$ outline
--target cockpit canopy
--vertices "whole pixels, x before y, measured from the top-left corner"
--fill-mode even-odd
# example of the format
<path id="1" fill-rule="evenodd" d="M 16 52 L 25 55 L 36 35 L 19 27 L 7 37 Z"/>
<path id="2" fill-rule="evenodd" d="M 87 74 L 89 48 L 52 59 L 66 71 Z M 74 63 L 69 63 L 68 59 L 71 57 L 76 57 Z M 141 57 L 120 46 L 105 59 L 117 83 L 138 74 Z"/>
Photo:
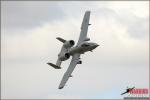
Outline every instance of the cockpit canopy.
<path id="1" fill-rule="evenodd" d="M 87 42 L 83 42 L 85 43 L 81 44 L 81 47 L 87 47 L 91 45 Z"/>

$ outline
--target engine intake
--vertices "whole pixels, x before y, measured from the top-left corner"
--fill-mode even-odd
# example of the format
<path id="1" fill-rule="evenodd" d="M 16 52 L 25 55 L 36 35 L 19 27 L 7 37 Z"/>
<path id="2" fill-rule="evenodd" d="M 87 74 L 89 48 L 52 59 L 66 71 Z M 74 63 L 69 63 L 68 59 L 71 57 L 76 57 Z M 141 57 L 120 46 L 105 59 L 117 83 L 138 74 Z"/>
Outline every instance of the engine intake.
<path id="1" fill-rule="evenodd" d="M 68 40 L 70 41 L 66 41 L 63 46 L 66 48 L 72 47 L 75 43 L 73 40 Z"/>
<path id="2" fill-rule="evenodd" d="M 68 58 L 70 57 L 69 53 L 65 53 L 65 57 Z"/>
<path id="3" fill-rule="evenodd" d="M 59 59 L 62 61 L 66 60 L 70 58 L 70 54 L 68 53 L 64 53 L 63 55 L 59 56 Z"/>

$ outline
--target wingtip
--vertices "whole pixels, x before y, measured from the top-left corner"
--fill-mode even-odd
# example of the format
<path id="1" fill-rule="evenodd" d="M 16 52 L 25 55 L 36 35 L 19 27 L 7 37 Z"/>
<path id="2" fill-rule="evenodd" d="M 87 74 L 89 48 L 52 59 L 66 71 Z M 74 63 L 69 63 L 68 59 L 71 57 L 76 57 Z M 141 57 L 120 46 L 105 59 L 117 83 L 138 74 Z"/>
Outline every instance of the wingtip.
<path id="1" fill-rule="evenodd" d="M 57 89 L 62 89 L 64 87 L 62 86 Z"/>

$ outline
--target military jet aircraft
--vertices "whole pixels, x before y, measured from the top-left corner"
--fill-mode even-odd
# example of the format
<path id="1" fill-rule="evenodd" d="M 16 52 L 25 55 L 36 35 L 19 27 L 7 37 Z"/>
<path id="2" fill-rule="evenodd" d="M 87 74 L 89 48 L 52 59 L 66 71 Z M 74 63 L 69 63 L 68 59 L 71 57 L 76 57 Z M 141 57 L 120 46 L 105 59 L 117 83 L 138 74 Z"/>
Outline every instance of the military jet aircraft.
<path id="1" fill-rule="evenodd" d="M 70 58 L 71 55 L 72 57 L 72 59 L 70 64 L 66 72 L 65 72 L 58 89 L 62 89 L 65 85 L 69 78 L 70 77 L 72 77 L 72 75 L 71 75 L 74 69 L 77 64 L 82 64 L 82 62 L 80 58 L 80 55 L 83 54 L 88 51 L 91 51 L 100 45 L 96 44 L 98 43 L 89 42 L 87 42 L 91 39 L 87 37 L 88 27 L 88 26 L 92 24 L 89 24 L 90 15 L 90 11 L 86 11 L 85 13 L 81 27 L 80 37 L 79 38 L 78 42 L 76 46 L 74 46 L 75 42 L 72 40 L 68 40 L 68 41 L 62 38 L 58 37 L 55 39 L 57 39 L 63 43 L 63 45 L 59 54 L 58 53 L 58 58 L 56 64 L 56 65 L 52 63 L 46 63 L 56 69 L 61 69 L 61 65 L 62 61 L 64 61 Z"/>
<path id="2" fill-rule="evenodd" d="M 123 95 L 130 92 L 131 91 L 136 87 L 130 88 L 127 87 L 126 91 L 120 95 Z"/>

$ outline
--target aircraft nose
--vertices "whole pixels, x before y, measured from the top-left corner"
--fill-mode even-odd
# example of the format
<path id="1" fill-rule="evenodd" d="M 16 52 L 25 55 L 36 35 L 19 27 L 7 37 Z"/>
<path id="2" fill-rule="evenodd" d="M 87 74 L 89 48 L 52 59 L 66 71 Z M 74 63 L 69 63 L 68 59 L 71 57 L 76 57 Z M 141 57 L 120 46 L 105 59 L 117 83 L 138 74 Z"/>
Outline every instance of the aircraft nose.
<path id="1" fill-rule="evenodd" d="M 98 44 L 94 43 L 93 45 L 93 49 L 94 49 L 99 46 Z"/>
<path id="2" fill-rule="evenodd" d="M 97 44 L 94 46 L 98 47 L 100 45 Z"/>
<path id="3" fill-rule="evenodd" d="M 99 45 L 95 43 L 95 47 L 98 47 Z"/>

